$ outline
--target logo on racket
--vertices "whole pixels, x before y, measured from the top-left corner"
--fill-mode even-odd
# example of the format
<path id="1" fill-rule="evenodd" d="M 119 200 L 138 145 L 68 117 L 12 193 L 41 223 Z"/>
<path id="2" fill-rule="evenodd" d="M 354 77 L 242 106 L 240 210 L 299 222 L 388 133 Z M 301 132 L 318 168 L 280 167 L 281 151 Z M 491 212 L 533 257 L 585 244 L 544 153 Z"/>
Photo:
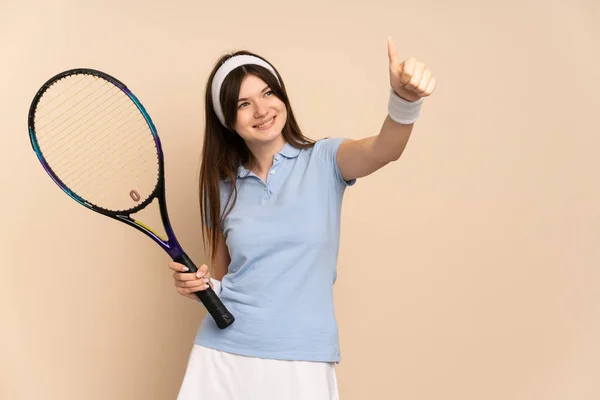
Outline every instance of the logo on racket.
<path id="1" fill-rule="evenodd" d="M 141 197 L 137 191 L 135 190 L 131 190 L 129 193 L 130 197 L 136 202 L 139 202 L 141 198 Z"/>

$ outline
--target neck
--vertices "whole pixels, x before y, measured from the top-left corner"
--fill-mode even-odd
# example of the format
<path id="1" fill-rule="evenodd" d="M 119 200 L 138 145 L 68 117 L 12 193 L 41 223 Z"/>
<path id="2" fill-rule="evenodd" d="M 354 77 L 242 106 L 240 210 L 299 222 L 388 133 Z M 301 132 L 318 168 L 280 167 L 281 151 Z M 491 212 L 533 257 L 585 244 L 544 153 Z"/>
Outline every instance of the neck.
<path id="1" fill-rule="evenodd" d="M 254 158 L 254 163 L 245 167 L 252 170 L 256 174 L 260 176 L 265 175 L 272 166 L 274 156 L 281 150 L 285 143 L 285 140 L 281 134 L 277 139 L 271 142 L 258 144 L 252 143 L 246 143 Z"/>

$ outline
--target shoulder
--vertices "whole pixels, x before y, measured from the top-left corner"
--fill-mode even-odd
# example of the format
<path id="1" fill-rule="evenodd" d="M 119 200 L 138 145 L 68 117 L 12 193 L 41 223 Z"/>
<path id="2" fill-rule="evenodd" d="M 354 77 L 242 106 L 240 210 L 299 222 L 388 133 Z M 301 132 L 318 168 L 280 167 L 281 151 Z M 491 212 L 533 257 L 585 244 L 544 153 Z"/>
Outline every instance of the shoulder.
<path id="1" fill-rule="evenodd" d="M 348 186 L 352 186 L 356 181 L 355 179 L 347 181 L 343 179 L 337 160 L 337 154 L 342 143 L 350 139 L 343 137 L 328 137 L 315 141 L 314 150 L 315 157 L 319 159 L 327 171 L 329 171 L 329 175 L 334 177 L 336 182 L 340 187 L 344 188 Z"/>
<path id="2" fill-rule="evenodd" d="M 344 141 L 348 139 L 344 137 L 324 137 L 326 138 L 319 139 L 316 141 L 314 146 L 315 150 L 331 149 L 335 149 Z"/>
<path id="3" fill-rule="evenodd" d="M 323 161 L 327 162 L 334 161 L 340 146 L 347 138 L 343 137 L 328 137 L 317 140 L 314 145 L 314 151 L 317 156 Z"/>

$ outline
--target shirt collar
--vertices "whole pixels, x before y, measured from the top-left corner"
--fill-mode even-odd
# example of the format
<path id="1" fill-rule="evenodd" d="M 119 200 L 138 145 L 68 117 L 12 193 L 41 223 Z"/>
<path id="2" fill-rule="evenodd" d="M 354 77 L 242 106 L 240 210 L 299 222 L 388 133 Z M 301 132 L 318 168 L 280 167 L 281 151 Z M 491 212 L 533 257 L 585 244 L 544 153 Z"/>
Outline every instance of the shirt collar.
<path id="1" fill-rule="evenodd" d="M 301 150 L 293 146 L 287 142 L 286 141 L 284 145 L 282 148 L 279 152 L 278 154 L 280 154 L 287 158 L 294 158 L 298 156 Z"/>
<path id="2" fill-rule="evenodd" d="M 294 158 L 298 156 L 301 150 L 293 146 L 287 142 L 285 142 L 282 148 L 278 153 L 286 158 L 290 159 Z M 250 173 L 250 171 L 241 165 L 238 167 L 237 178 L 243 178 L 247 177 Z"/>

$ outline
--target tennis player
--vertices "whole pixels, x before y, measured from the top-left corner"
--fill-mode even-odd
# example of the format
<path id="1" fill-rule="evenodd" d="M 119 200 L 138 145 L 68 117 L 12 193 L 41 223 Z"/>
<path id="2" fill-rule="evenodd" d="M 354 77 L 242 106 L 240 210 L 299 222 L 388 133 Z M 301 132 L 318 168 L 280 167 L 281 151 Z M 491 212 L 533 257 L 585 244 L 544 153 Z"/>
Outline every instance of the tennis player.
<path id="1" fill-rule="evenodd" d="M 209 314 L 203 321 L 196 335 L 177 400 L 338 400 L 339 396 L 335 367 L 341 360 L 333 298 L 340 234 L 340 211 L 345 190 L 362 178 L 399 159 L 407 144 L 425 98 L 434 92 L 436 80 L 424 63 L 412 58 L 399 62 L 393 41 L 388 39 L 390 91 L 387 115 L 378 134 L 358 140 L 343 138 L 310 139 L 303 134 L 295 118 L 282 78 L 273 65 L 264 58 L 247 51 L 225 55 L 217 62 L 208 80 L 205 99 L 205 128 L 200 179 L 200 192 L 204 242 L 211 261 L 212 275 L 203 264 L 196 274 L 186 272 L 183 264 L 170 263 L 178 293 L 198 301 L 194 293 L 211 285 L 236 320 L 229 328 L 219 329 Z"/>

